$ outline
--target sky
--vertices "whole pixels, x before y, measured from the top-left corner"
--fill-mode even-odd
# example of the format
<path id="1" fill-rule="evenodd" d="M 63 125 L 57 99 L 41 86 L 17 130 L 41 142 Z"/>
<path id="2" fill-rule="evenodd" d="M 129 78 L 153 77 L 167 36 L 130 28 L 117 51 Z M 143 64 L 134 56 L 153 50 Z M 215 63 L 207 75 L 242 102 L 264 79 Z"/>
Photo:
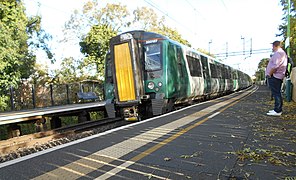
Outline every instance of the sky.
<path id="1" fill-rule="evenodd" d="M 271 51 L 271 43 L 275 40 L 283 40 L 283 38 L 275 35 L 280 33 L 278 29 L 279 25 L 282 24 L 283 13 L 279 0 L 128 0 L 124 1 L 120 0 L 98 0 L 103 8 L 107 3 L 120 3 L 127 6 L 131 12 L 138 7 L 146 6 L 153 9 L 160 17 L 165 15 L 167 25 L 175 29 L 181 34 L 183 38 L 189 41 L 194 48 L 200 48 L 209 51 L 213 54 L 230 53 L 232 52 L 245 51 L 245 55 L 239 56 L 227 56 L 220 57 L 223 63 L 239 69 L 251 75 L 254 74 L 261 59 L 270 57 Z M 41 15 L 42 19 L 42 28 L 53 37 L 49 44 L 52 51 L 56 54 L 57 62 L 55 65 L 49 65 L 56 68 L 59 67 L 60 59 L 71 56 L 81 57 L 79 50 L 78 42 L 71 42 L 74 44 L 66 44 L 58 42 L 63 38 L 62 32 L 64 24 L 70 17 L 75 9 L 81 10 L 84 4 L 88 0 L 24 0 L 27 15 Z M 40 63 L 49 62 L 40 51 L 37 57 Z M 254 54 L 250 55 L 250 49 L 254 51 L 264 49 L 266 53 Z M 131 27 L 125 31 L 136 29 L 136 27 Z"/>

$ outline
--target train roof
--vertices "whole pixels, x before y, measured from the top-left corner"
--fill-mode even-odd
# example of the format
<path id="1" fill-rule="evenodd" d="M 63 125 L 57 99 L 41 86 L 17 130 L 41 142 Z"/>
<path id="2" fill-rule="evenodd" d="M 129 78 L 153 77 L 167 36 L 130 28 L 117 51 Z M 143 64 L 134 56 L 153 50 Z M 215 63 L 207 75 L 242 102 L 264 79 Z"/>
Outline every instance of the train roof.
<path id="1" fill-rule="evenodd" d="M 122 40 L 124 38 L 128 39 L 132 38 L 129 36 L 132 36 L 134 38 L 145 41 L 145 40 L 156 39 L 166 40 L 170 40 L 169 38 L 163 35 L 157 33 L 144 31 L 145 30 L 133 30 L 135 31 L 130 31 L 122 33 L 116 36 L 111 39 L 111 42 L 118 42 Z"/>

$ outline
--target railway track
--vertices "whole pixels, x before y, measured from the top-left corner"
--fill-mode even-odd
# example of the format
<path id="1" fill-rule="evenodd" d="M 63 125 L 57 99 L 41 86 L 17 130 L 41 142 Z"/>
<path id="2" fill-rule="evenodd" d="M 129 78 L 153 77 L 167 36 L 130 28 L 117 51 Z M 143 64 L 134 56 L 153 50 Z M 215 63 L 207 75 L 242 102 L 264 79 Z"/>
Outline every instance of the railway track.
<path id="1" fill-rule="evenodd" d="M 78 124 L 60 128 L 53 130 L 26 135 L 6 140 L 0 142 L 0 163 L 21 157 L 30 154 L 50 148 L 59 145 L 63 144 L 95 134 L 117 127 L 131 123 L 119 118 L 107 119 L 98 120 L 94 121 L 90 121 Z"/>

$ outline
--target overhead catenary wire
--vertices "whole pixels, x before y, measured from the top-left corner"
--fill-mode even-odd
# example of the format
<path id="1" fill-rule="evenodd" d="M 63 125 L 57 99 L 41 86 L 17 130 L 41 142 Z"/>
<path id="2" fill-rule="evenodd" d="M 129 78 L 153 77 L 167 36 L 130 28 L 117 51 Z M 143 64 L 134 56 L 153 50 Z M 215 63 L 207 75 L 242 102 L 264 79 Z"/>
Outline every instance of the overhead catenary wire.
<path id="1" fill-rule="evenodd" d="M 201 11 L 198 11 L 196 7 L 191 3 L 189 2 L 191 1 L 187 0 L 186 1 L 189 5 L 189 6 L 193 8 L 193 11 L 197 12 L 197 14 L 199 14 L 201 18 L 205 21 L 206 21 L 206 18 L 199 12 Z"/>
<path id="2" fill-rule="evenodd" d="M 244 55 L 245 52 L 243 51 L 238 51 L 236 52 L 231 52 L 221 53 L 215 54 L 213 55 L 217 57 L 232 56 L 240 56 Z M 267 53 L 271 53 L 271 52 L 270 48 L 266 49 L 260 49 L 252 50 L 252 53 L 251 51 L 250 55 L 253 54 L 260 54 Z"/>
<path id="3" fill-rule="evenodd" d="M 196 35 L 196 32 L 191 28 L 190 28 L 183 23 L 179 21 L 172 16 L 155 2 L 151 0 L 144 0 L 144 2 L 155 9 L 178 25 L 182 28 L 183 28 L 188 32 L 189 32 L 194 35 Z M 38 4 L 37 15 L 40 13 L 40 8 L 44 7 L 47 8 L 69 15 L 73 13 L 73 11 L 68 11 L 64 9 L 60 9 L 49 5 L 42 1 L 38 0 L 32 0 Z M 193 2 L 189 0 L 185 0 L 186 2 L 194 12 L 196 12 L 202 19 L 206 20 L 206 19 L 199 10 L 195 7 Z M 240 54 L 236 52 L 233 53 L 231 52 L 227 52 L 228 56 L 230 56 Z M 259 53 L 252 50 L 252 47 L 251 47 L 249 52 L 251 52 L 251 54 L 254 54 Z M 226 10 L 227 10 L 227 7 L 224 1 L 222 0 L 221 1 L 222 3 Z M 219 56 L 223 56 L 223 53 L 218 53 L 215 55 Z M 249 43 L 249 40 L 246 40 L 246 43 Z M 248 53 L 247 49 L 244 53 Z M 83 17 L 81 18 L 85 19 L 87 18 Z"/>
<path id="4" fill-rule="evenodd" d="M 157 10 L 170 19 L 179 25 L 184 29 L 193 34 L 194 36 L 195 32 L 189 29 L 192 29 L 188 27 L 177 20 L 171 16 L 166 12 L 164 11 L 157 5 L 151 0 L 144 0 L 147 4 L 151 6 Z"/>

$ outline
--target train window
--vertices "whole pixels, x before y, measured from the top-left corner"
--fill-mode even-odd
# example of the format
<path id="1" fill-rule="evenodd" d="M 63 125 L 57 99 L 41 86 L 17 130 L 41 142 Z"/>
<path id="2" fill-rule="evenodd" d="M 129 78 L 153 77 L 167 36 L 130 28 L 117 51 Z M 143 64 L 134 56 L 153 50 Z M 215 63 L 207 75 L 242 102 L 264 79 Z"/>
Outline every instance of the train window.
<path id="1" fill-rule="evenodd" d="M 180 47 L 178 47 L 177 50 L 177 54 L 178 68 L 180 73 L 180 77 L 184 77 L 184 74 L 182 60 L 182 51 Z"/>
<path id="2" fill-rule="evenodd" d="M 226 72 L 227 72 L 225 67 L 223 67 L 225 66 L 221 67 L 222 73 L 221 71 L 222 75 L 222 78 L 225 79 L 226 79 Z"/>
<path id="3" fill-rule="evenodd" d="M 200 61 L 199 59 L 186 55 L 188 56 L 186 56 L 190 72 L 190 75 L 194 77 L 201 77 L 201 70 Z"/>
<path id="4" fill-rule="evenodd" d="M 230 66 L 229 68 L 229 79 L 233 79 L 233 72 L 232 74 L 233 70 Z"/>
<path id="5" fill-rule="evenodd" d="M 219 64 L 216 65 L 217 72 L 217 76 L 218 78 L 222 78 L 221 65 Z"/>
<path id="6" fill-rule="evenodd" d="M 201 77 L 202 76 L 201 69 L 200 60 L 196 58 L 194 58 L 194 69 L 195 67 L 194 71 L 196 76 Z"/>
<path id="7" fill-rule="evenodd" d="M 203 56 L 201 56 L 201 59 L 203 71 L 204 78 L 210 78 L 209 70 L 208 65 L 208 61 L 207 57 Z"/>
<path id="8" fill-rule="evenodd" d="M 237 79 L 237 72 L 238 71 L 234 70 L 232 72 L 233 79 Z"/>
<path id="9" fill-rule="evenodd" d="M 213 78 L 218 78 L 218 76 L 217 69 L 215 64 L 211 64 L 210 62 L 211 76 Z"/>
<path id="10" fill-rule="evenodd" d="M 226 79 L 230 79 L 230 71 L 228 67 L 225 67 L 225 77 Z"/>
<path id="11" fill-rule="evenodd" d="M 145 70 L 150 71 L 160 70 L 161 68 L 161 45 L 159 44 L 147 44 L 149 45 L 145 45 Z"/>

